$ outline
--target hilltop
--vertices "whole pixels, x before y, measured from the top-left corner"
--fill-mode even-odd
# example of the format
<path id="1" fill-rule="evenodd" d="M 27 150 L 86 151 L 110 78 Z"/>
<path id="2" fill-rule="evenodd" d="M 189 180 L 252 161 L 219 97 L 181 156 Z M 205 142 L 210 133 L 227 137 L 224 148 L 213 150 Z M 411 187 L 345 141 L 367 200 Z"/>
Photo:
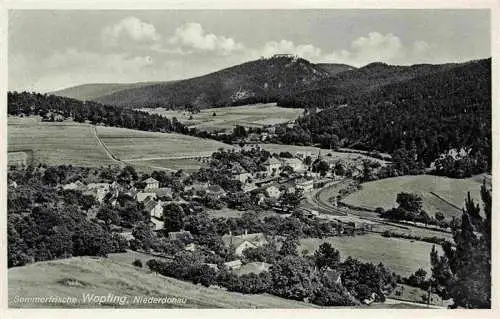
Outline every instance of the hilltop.
<path id="1" fill-rule="evenodd" d="M 165 106 L 176 109 L 182 108 L 191 105 L 197 109 L 271 101 L 282 95 L 317 81 L 328 77 L 330 73 L 302 58 L 284 56 L 252 61 L 228 68 L 196 78 L 178 81 L 174 83 L 162 83 L 143 87 L 124 90 L 98 98 L 97 101 L 106 104 L 135 107 L 146 107 Z"/>

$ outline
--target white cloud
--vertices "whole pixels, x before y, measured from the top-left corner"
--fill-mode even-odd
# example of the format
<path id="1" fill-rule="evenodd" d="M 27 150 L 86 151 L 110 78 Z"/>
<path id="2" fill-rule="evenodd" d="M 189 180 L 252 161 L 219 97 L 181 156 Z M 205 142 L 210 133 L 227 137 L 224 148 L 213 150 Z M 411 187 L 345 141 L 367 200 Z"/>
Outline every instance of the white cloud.
<path id="1" fill-rule="evenodd" d="M 228 55 L 236 51 L 243 49 L 243 45 L 231 38 L 220 35 L 216 35 L 212 33 L 206 33 L 205 31 L 199 23 L 186 23 L 175 30 L 174 35 L 169 40 L 169 44 L 178 45 L 185 50 L 182 52 L 191 53 L 198 51 L 205 51 L 214 52 L 223 55 Z"/>
<path id="2" fill-rule="evenodd" d="M 112 45 L 117 45 L 122 42 L 129 41 L 144 43 L 150 43 L 158 41 L 160 38 L 160 34 L 158 33 L 153 25 L 142 21 L 135 17 L 127 17 L 114 25 L 105 27 L 102 31 L 102 39 L 105 44 Z"/>
<path id="3" fill-rule="evenodd" d="M 383 34 L 376 32 L 371 32 L 365 37 L 360 37 L 354 40 L 351 44 L 350 50 L 341 50 L 332 52 L 321 57 L 321 60 L 325 62 L 344 63 L 359 66 L 365 65 L 372 62 L 383 62 L 393 64 L 402 64 L 417 63 L 425 59 L 430 50 L 431 46 L 425 41 L 416 41 L 409 46 L 405 46 L 399 37 L 391 33 Z"/>

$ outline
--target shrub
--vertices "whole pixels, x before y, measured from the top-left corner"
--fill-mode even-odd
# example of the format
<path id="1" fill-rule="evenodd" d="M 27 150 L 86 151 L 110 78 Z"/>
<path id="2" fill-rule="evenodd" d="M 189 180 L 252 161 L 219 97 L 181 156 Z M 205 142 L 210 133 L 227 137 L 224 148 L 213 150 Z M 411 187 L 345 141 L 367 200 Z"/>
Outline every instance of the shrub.
<path id="1" fill-rule="evenodd" d="M 138 259 L 135 259 L 133 263 L 132 264 L 136 267 L 142 268 L 143 266 L 142 261 Z"/>

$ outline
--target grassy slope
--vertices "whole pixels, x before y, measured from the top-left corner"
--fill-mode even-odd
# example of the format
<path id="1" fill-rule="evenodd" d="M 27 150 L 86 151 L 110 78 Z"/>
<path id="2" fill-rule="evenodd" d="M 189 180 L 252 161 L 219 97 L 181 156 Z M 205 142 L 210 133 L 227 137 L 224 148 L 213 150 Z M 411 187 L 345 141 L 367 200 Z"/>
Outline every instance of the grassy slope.
<path id="1" fill-rule="evenodd" d="M 155 159 L 165 157 L 200 156 L 200 154 L 209 155 L 220 148 L 228 149 L 232 146 L 212 140 L 198 138 L 190 136 L 172 133 L 165 133 L 149 132 L 119 128 L 98 126 L 97 131 L 99 136 L 113 154 L 122 160 L 145 159 Z"/>
<path id="2" fill-rule="evenodd" d="M 456 216 L 460 216 L 461 212 L 456 208 L 439 199 L 430 193 L 433 192 L 458 207 L 463 207 L 467 192 L 470 191 L 472 197 L 476 203 L 481 203 L 480 198 L 480 187 L 481 183 L 480 179 L 476 177 L 465 179 L 457 179 L 428 175 L 419 175 L 417 176 L 405 176 L 364 183 L 361 190 L 350 195 L 343 200 L 348 204 L 355 205 L 360 205 L 374 208 L 381 207 L 388 209 L 396 206 L 396 197 L 399 192 L 409 192 L 419 194 L 423 199 L 423 207 L 429 214 L 433 215 L 438 211 L 442 211 L 447 217 Z"/>
<path id="3" fill-rule="evenodd" d="M 33 296 L 73 296 L 82 300 L 82 293 L 93 293 L 97 295 L 132 296 L 183 297 L 187 298 L 186 304 L 176 305 L 155 305 L 151 307 L 162 308 L 291 308 L 313 307 L 313 305 L 284 299 L 268 295 L 246 295 L 228 292 L 222 290 L 202 287 L 174 279 L 150 273 L 145 269 L 138 269 L 130 264 L 136 258 L 145 260 L 150 259 L 135 253 L 113 255 L 109 258 L 78 257 L 61 260 L 37 263 L 26 266 L 9 269 L 8 278 L 9 307 L 64 307 L 64 305 L 22 304 L 14 304 L 13 299 L 16 295 L 24 297 Z M 71 279 L 79 282 L 85 286 L 69 286 L 57 282 L 65 279 Z M 76 307 L 98 307 L 98 305 L 85 305 L 81 304 Z M 140 305 L 129 304 L 128 307 L 139 307 Z"/>
<path id="4" fill-rule="evenodd" d="M 43 163 L 51 165 L 71 164 L 85 166 L 96 166 L 107 165 L 112 163 L 94 137 L 91 126 L 74 122 L 63 122 L 57 123 L 41 122 L 39 117 L 24 118 L 8 117 L 8 152 L 25 151 L 32 151 L 34 164 Z"/>
<path id="5" fill-rule="evenodd" d="M 341 258 L 347 258 L 348 256 L 376 264 L 381 262 L 391 270 L 403 276 L 407 276 L 415 272 L 418 268 L 422 268 L 430 274 L 430 253 L 432 244 L 395 238 L 386 238 L 376 234 L 369 234 L 352 237 L 330 237 L 323 239 L 317 239 L 309 238 L 300 240 L 300 250 L 306 249 L 311 253 L 315 251 L 323 242 L 328 242 L 340 252 Z"/>

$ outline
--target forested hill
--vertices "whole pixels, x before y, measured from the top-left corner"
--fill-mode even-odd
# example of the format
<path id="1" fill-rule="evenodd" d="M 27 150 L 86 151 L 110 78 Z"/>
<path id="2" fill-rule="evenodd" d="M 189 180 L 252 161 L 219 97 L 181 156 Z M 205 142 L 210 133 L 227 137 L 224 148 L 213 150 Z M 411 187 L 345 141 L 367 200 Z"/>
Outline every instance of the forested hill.
<path id="1" fill-rule="evenodd" d="M 332 107 L 316 114 L 312 114 L 300 119 L 297 127 L 288 130 L 281 137 L 285 143 L 303 143 L 311 140 L 324 146 L 347 146 L 363 149 L 374 149 L 392 154 L 395 161 L 400 163 L 401 172 L 406 173 L 416 172 L 427 166 L 442 154 L 454 148 L 459 149 L 463 147 L 471 150 L 465 160 L 439 164 L 449 167 L 442 168 L 442 174 L 456 177 L 491 170 L 491 58 L 462 64 L 443 66 L 440 72 L 429 73 L 404 81 L 381 86 L 350 96 L 348 105 Z"/>
<path id="2" fill-rule="evenodd" d="M 353 68 L 347 69 L 343 72 L 333 73 L 330 77 L 322 79 L 300 90 L 293 92 L 288 96 L 284 96 L 278 101 L 278 105 L 288 107 L 298 107 L 302 108 L 313 107 L 327 107 L 335 105 L 341 105 L 353 102 L 359 96 L 386 85 L 406 81 L 421 76 L 429 75 L 458 66 L 458 64 L 443 64 L 439 65 L 421 64 L 406 66 L 389 65 L 381 62 L 376 62 L 357 69 Z"/>
<path id="3" fill-rule="evenodd" d="M 100 102 L 113 105 L 135 107 L 168 107 L 176 109 L 181 109 L 192 106 L 199 109 L 217 106 L 224 106 L 272 101 L 276 100 L 278 96 L 292 92 L 297 89 L 329 76 L 328 72 L 304 59 L 295 57 L 286 57 L 274 57 L 252 61 L 199 77 L 165 84 L 158 84 L 145 87 L 124 90 L 96 99 Z"/>
<path id="4" fill-rule="evenodd" d="M 94 100 L 102 96 L 108 95 L 119 91 L 134 88 L 147 86 L 156 84 L 159 82 L 139 82 L 137 83 L 97 83 L 80 85 L 52 92 L 51 94 L 63 97 L 67 97 L 83 101 L 87 101 Z"/>

